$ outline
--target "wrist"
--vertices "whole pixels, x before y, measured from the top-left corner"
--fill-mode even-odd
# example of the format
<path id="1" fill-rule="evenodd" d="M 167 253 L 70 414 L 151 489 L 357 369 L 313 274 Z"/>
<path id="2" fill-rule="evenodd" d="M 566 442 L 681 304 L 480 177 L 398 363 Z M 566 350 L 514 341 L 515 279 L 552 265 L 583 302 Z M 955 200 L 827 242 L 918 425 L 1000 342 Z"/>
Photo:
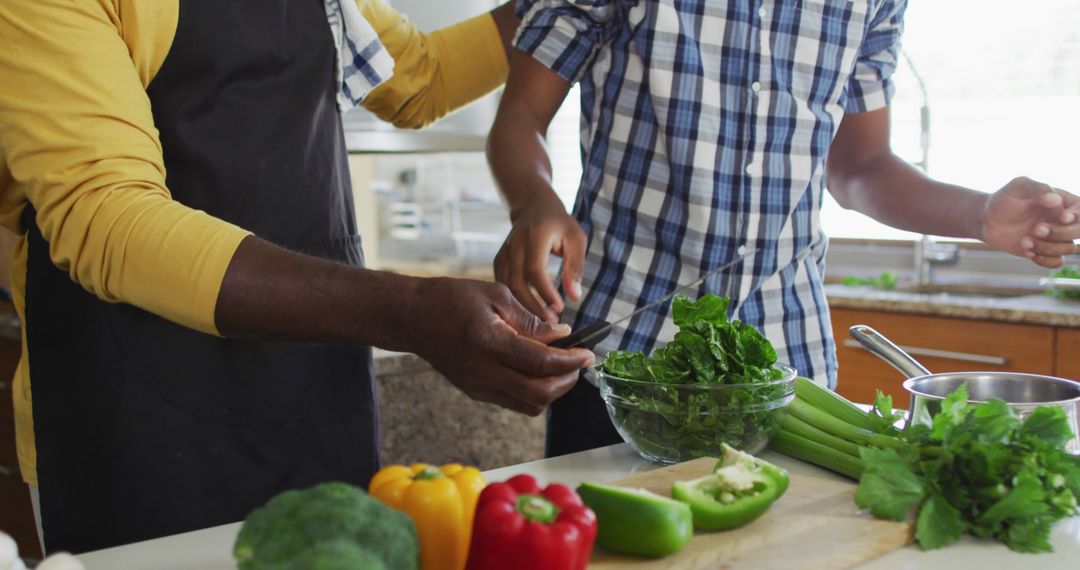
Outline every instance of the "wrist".
<path id="1" fill-rule="evenodd" d="M 985 235 L 986 233 L 985 228 L 991 201 L 992 194 L 980 192 L 973 192 L 971 198 L 971 203 L 965 210 L 976 213 L 969 222 L 969 226 L 968 231 L 971 237 L 985 243 L 986 239 Z"/>
<path id="2" fill-rule="evenodd" d="M 421 322 L 422 310 L 420 302 L 424 294 L 421 290 L 423 279 L 390 272 L 363 269 L 367 277 L 366 282 L 356 284 L 355 291 L 361 298 L 351 305 L 357 310 L 350 311 L 349 318 L 353 331 L 351 343 L 370 345 L 397 352 L 415 352 L 415 327 Z"/>
<path id="3" fill-rule="evenodd" d="M 420 353 L 420 338 L 429 334 L 425 329 L 432 318 L 430 303 L 431 299 L 435 298 L 431 288 L 438 279 L 395 275 L 400 280 L 394 284 L 397 301 L 388 305 L 390 316 L 388 325 L 393 342 L 393 351 Z"/>
<path id="4" fill-rule="evenodd" d="M 524 199 L 510 205 L 510 211 L 509 211 L 511 222 L 514 223 L 523 215 L 530 212 L 543 211 L 554 211 L 565 214 L 566 210 L 561 200 L 551 187 L 546 186 L 536 191 L 532 192 Z"/>

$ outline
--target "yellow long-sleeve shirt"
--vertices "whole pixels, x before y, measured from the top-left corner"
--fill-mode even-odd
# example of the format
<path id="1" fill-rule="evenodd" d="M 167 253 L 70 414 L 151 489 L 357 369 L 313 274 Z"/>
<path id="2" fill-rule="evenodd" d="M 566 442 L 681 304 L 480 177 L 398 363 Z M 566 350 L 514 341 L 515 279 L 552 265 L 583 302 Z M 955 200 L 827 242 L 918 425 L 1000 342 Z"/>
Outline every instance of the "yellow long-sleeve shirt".
<path id="1" fill-rule="evenodd" d="M 248 231 L 172 200 L 165 182 L 166 168 L 146 89 L 167 57 L 176 32 L 180 0 L 37 0 L 0 3 L 0 164 L 0 224 L 21 234 L 20 220 L 27 205 L 33 206 L 52 261 L 85 289 L 107 302 L 127 302 L 194 329 L 216 335 L 214 312 L 221 283 L 233 254 Z M 426 35 L 381 0 L 356 0 L 363 16 L 371 23 L 395 60 L 394 77 L 371 93 L 363 104 L 368 110 L 398 126 L 418 128 L 487 93 L 506 81 L 507 63 L 494 20 L 486 14 Z M 15 408 L 20 466 L 26 481 L 36 484 L 29 358 L 24 334 L 23 353 L 14 380 Z M 17 243 L 12 266 L 12 291 L 19 316 L 25 319 L 24 302 L 27 243 L 25 236 Z"/>

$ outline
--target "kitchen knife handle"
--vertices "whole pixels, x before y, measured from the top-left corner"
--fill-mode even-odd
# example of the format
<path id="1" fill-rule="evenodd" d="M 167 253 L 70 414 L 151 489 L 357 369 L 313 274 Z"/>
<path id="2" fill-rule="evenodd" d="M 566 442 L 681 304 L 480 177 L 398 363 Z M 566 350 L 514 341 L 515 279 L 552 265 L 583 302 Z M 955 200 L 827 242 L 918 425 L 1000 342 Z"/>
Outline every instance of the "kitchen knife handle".
<path id="1" fill-rule="evenodd" d="M 567 348 L 583 347 L 591 349 L 598 343 L 608 336 L 610 332 L 610 325 L 608 322 L 601 320 L 589 324 L 574 331 L 569 335 L 552 342 L 548 345 L 557 348 Z"/>

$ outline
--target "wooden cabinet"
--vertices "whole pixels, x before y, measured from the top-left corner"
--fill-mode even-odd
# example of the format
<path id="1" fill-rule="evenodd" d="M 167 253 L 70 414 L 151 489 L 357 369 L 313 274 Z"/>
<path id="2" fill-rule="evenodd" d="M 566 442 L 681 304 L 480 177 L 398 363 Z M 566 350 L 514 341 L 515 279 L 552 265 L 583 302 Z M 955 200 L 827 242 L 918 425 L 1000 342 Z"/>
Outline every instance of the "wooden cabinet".
<path id="1" fill-rule="evenodd" d="M 1059 328 L 1057 332 L 1057 338 L 1055 354 L 1055 375 L 1076 380 L 1080 380 L 1080 329 L 1071 329 Z"/>
<path id="2" fill-rule="evenodd" d="M 854 324 L 867 324 L 910 352 L 931 372 L 968 371 L 1016 371 L 1040 374 L 1055 374 L 1055 350 L 1060 364 L 1063 351 L 1054 327 L 1029 325 L 874 311 L 832 308 L 832 320 L 839 361 L 837 392 L 856 402 L 871 402 L 877 388 L 893 397 L 895 405 L 907 407 L 908 396 L 901 387 L 903 376 L 889 365 L 860 347 L 846 332 Z M 1073 355 L 1080 352 L 1080 330 L 1069 330 L 1071 337 Z M 1073 359 L 1072 375 L 1080 377 L 1080 364 Z"/>

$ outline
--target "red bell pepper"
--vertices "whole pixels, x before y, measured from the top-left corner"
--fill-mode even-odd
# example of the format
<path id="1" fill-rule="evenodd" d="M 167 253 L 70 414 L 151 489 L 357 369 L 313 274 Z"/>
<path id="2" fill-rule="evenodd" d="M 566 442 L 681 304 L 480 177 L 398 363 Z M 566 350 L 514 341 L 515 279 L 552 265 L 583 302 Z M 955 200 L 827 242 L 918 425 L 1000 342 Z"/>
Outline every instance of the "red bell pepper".
<path id="1" fill-rule="evenodd" d="M 489 484 L 481 493 L 478 500 L 466 570 L 584 570 L 588 564 L 597 532 L 597 518 L 572 489 L 562 484 L 550 484 L 542 490 L 531 475 L 518 475 L 504 482 Z"/>

